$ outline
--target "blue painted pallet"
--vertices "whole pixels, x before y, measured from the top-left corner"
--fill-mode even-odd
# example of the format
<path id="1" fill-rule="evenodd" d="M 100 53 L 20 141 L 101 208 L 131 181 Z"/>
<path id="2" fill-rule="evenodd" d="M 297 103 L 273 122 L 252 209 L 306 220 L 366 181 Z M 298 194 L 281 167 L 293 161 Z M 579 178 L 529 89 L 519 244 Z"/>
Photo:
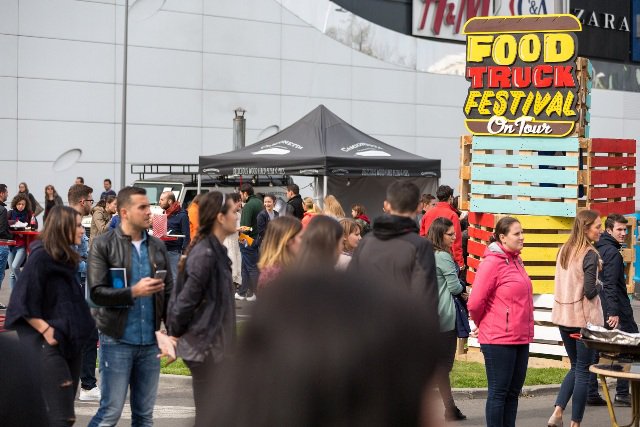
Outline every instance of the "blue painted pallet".
<path id="1" fill-rule="evenodd" d="M 471 183 L 470 190 L 472 199 L 477 195 L 492 195 L 515 196 L 527 196 L 535 198 L 578 198 L 578 191 L 577 187 L 570 187 L 566 188 L 558 187 L 517 186 L 511 185 L 489 184 L 481 184 Z"/>
<path id="2" fill-rule="evenodd" d="M 474 136 L 472 140 L 472 150 L 515 150 L 538 151 L 550 151 L 555 152 L 559 151 L 570 152 L 578 152 L 580 148 L 579 138 L 575 137 L 557 138 L 516 137 L 511 138 L 484 136 Z"/>
<path id="3" fill-rule="evenodd" d="M 573 185 L 578 185 L 578 171 L 574 170 L 535 169 L 506 168 L 496 167 L 486 167 L 472 166 L 471 171 L 471 181 L 478 181 L 508 182 L 525 183 L 543 183 Z"/>
<path id="4" fill-rule="evenodd" d="M 472 198 L 470 202 L 470 210 L 473 212 L 498 213 L 537 215 L 563 217 L 574 217 L 576 214 L 576 204 L 571 203 L 540 201 L 513 200 L 497 199 L 482 199 Z"/>
<path id="5" fill-rule="evenodd" d="M 532 155 L 510 155 L 488 154 L 479 154 L 473 153 L 471 164 L 512 165 L 547 166 L 564 167 L 579 167 L 579 159 L 577 156 L 571 157 L 564 156 Z"/>

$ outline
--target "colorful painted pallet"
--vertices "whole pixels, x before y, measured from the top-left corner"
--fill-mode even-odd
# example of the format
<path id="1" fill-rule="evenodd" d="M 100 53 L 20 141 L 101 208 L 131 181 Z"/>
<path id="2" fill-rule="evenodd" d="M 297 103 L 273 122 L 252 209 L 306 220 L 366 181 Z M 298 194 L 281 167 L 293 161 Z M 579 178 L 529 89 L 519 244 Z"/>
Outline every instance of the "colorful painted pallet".
<path id="1" fill-rule="evenodd" d="M 525 137 L 519 138 L 475 137 L 466 136 L 461 138 L 460 209 L 478 212 L 505 213 L 573 218 L 580 209 L 596 209 L 604 216 L 613 212 L 629 214 L 635 211 L 634 199 L 635 191 L 635 141 L 631 140 L 568 138 L 543 140 L 538 138 Z"/>
<path id="2" fill-rule="evenodd" d="M 608 139 L 595 138 L 585 140 L 586 146 L 584 160 L 585 171 L 581 172 L 583 176 L 581 180 L 586 190 L 586 198 L 590 203 L 590 208 L 598 211 L 603 215 L 614 213 L 629 214 L 635 212 L 636 150 L 636 141 L 632 139 Z"/>
<path id="3" fill-rule="evenodd" d="M 544 294 L 553 293 L 556 257 L 559 249 L 567 240 L 573 224 L 573 220 L 569 218 L 542 216 L 512 215 L 520 220 L 525 232 L 525 246 L 521 254 L 526 270 L 532 281 L 535 294 Z M 499 215 L 473 212 L 468 215 L 470 225 L 468 229 L 469 239 L 467 249 L 469 253 L 467 260 L 469 268 L 467 272 L 467 281 L 472 285 L 475 278 L 475 273 L 480 263 L 496 224 L 504 215 Z M 623 259 L 626 264 L 626 272 L 628 292 L 633 292 L 633 262 L 635 258 L 634 237 L 636 222 L 633 217 L 629 217 L 627 240 L 625 247 L 622 251 Z"/>
<path id="4" fill-rule="evenodd" d="M 512 215 L 519 219 L 525 231 L 525 246 L 521 255 L 527 272 L 532 280 L 535 294 L 542 294 L 553 293 L 556 254 L 559 248 L 568 238 L 573 222 L 571 218 L 544 216 Z M 470 212 L 469 217 L 469 240 L 467 249 L 469 253 L 467 279 L 468 283 L 473 283 L 476 271 L 496 225 L 500 218 L 507 216 L 491 214 Z"/>

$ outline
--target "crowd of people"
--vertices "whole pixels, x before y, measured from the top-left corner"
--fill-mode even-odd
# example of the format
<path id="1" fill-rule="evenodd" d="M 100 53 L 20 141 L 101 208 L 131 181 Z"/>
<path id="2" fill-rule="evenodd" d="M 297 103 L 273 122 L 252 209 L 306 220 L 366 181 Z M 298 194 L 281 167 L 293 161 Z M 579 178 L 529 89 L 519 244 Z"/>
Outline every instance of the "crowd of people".
<path id="1" fill-rule="evenodd" d="M 450 380 L 458 338 L 477 337 L 484 357 L 488 386 L 486 425 L 515 427 L 519 397 L 526 375 L 533 332 L 533 288 L 520 255 L 525 243 L 523 227 L 515 217 L 500 218 L 475 277 L 472 293 L 466 282 L 466 218 L 456 207 L 451 186 L 441 185 L 433 197 L 407 181 L 396 181 L 387 190 L 383 214 L 372 221 L 361 204 L 353 204 L 350 217 L 335 196 L 326 195 L 320 209 L 312 198 L 302 198 L 297 184 L 287 186 L 287 203 L 277 212 L 277 196 L 256 194 L 250 183 L 242 184 L 237 193 L 210 192 L 197 196 L 185 210 L 173 192 L 161 193 L 158 205 L 165 211 L 168 233 L 179 237 L 164 241 L 154 234 L 150 202 L 143 188 L 125 187 L 116 194 L 107 178 L 100 199 L 94 206 L 93 191 L 80 177 L 67 193 L 67 207 L 52 185 L 45 187 L 45 207 L 41 208 L 22 182 L 7 211 L 8 188 L 0 183 L 0 238 L 14 243 L 0 246 L 0 263 L 9 263 L 11 294 L 4 327 L 16 330 L 23 345 L 38 353 L 42 404 L 50 425 L 73 425 L 76 389 L 80 386 L 80 399 L 101 402 L 89 426 L 117 425 L 129 390 L 133 425 L 152 425 L 162 357 L 183 359 L 191 371 L 197 426 L 217 424 L 231 426 L 314 425 L 435 425 L 438 421 L 425 397 L 433 387 L 439 389 L 448 422 L 467 419 L 453 398 Z M 626 236 L 626 218 L 610 214 L 603 227 L 597 211 L 580 211 L 568 241 L 560 248 L 556 268 L 553 322 L 558 325 L 571 365 L 558 395 L 548 426 L 562 426 L 564 408 L 572 400 L 571 426 L 580 426 L 586 404 L 602 403 L 588 369 L 598 356 L 573 336 L 588 324 L 638 332 L 626 293 L 620 247 Z M 18 222 L 37 227 L 38 208 L 44 213 L 42 233 L 36 242 L 14 241 L 8 225 Z M 253 317 L 240 338 L 236 334 L 236 302 L 250 301 Z M 619 381 L 615 402 L 629 406 L 629 383 Z M 90 238 L 86 235 L 81 218 L 91 214 Z M 95 377 L 96 359 L 99 363 L 100 382 Z"/>

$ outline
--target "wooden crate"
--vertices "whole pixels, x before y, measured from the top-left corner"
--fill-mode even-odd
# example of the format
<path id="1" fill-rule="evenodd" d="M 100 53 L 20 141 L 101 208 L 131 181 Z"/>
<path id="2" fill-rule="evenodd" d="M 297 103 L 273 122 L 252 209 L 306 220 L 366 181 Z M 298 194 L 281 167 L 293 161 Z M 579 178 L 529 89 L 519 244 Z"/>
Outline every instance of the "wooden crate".
<path id="1" fill-rule="evenodd" d="M 532 281 L 535 294 L 548 294 L 553 292 L 556 256 L 560 247 L 568 238 L 574 221 L 569 218 L 545 216 L 512 215 L 520 221 L 525 232 L 525 245 L 521 254 L 526 270 Z M 506 215 L 501 215 L 470 212 L 469 217 L 469 225 L 468 232 L 469 236 L 468 247 L 469 256 L 467 260 L 469 268 L 467 272 L 467 280 L 471 285 L 475 277 L 475 273 L 479 265 L 490 238 L 498 221 Z"/>
<path id="2" fill-rule="evenodd" d="M 556 258 L 559 248 L 567 241 L 573 224 L 573 219 L 560 217 L 517 215 L 512 215 L 521 222 L 525 233 L 525 245 L 521 254 L 526 270 L 532 281 L 534 294 L 553 294 Z M 467 249 L 469 253 L 467 260 L 468 267 L 467 274 L 467 282 L 472 285 L 475 278 L 475 274 L 490 238 L 499 219 L 507 215 L 500 215 L 470 212 L 469 217 L 469 226 L 468 230 L 469 238 Z M 634 217 L 627 217 L 628 221 L 627 239 L 621 253 L 624 259 L 628 293 L 634 293 L 634 285 L 633 278 L 634 274 L 633 265 L 635 258 L 634 236 L 636 232 L 636 221 Z"/>
<path id="3" fill-rule="evenodd" d="M 629 214 L 635 212 L 636 150 L 636 141 L 632 139 L 594 139 L 583 140 L 586 146 L 583 161 L 585 171 L 581 172 L 581 181 L 585 187 L 586 199 L 590 204 L 590 208 L 598 211 L 604 216 L 613 213 Z"/>
<path id="4" fill-rule="evenodd" d="M 466 136 L 461 138 L 460 199 L 460 209 L 478 212 L 502 213 L 573 218 L 579 210 L 594 209 L 605 215 L 613 212 L 627 214 L 635 211 L 635 140 L 591 139 L 573 137 L 559 139 L 479 137 Z"/>

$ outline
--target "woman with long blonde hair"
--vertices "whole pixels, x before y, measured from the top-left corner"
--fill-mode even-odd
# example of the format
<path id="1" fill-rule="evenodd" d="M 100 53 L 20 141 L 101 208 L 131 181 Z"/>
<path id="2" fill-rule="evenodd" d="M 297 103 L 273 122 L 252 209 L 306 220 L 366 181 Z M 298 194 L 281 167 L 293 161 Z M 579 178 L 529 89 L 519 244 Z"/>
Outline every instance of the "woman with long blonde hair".
<path id="1" fill-rule="evenodd" d="M 332 195 L 327 195 L 324 199 L 324 205 L 323 214 L 337 219 L 342 218 L 346 216 L 344 211 L 341 205 L 337 199 Z"/>
<path id="2" fill-rule="evenodd" d="M 552 320 L 559 328 L 563 342 L 571 363 L 571 368 L 564 379 L 557 397 L 554 411 L 548 422 L 549 427 L 562 427 L 562 414 L 569 400 L 572 399 L 571 427 L 579 427 L 583 417 L 587 398 L 589 378 L 589 366 L 594 359 L 594 350 L 585 347 L 582 342 L 571 337 L 589 324 L 600 326 L 604 324 L 603 313 L 599 295 L 601 288 L 598 279 L 598 274 L 601 269 L 601 261 L 593 242 L 598 241 L 602 230 L 602 222 L 597 211 L 585 210 L 577 213 L 570 237 L 560 250 L 556 262 L 554 301 L 552 312 Z"/>
<path id="3" fill-rule="evenodd" d="M 279 277 L 282 271 L 293 264 L 294 258 L 297 255 L 300 245 L 302 233 L 302 224 L 298 219 L 292 216 L 282 216 L 270 221 L 268 225 L 261 245 L 260 256 L 258 267 L 260 273 L 258 281 L 258 291 L 262 290 Z"/>

